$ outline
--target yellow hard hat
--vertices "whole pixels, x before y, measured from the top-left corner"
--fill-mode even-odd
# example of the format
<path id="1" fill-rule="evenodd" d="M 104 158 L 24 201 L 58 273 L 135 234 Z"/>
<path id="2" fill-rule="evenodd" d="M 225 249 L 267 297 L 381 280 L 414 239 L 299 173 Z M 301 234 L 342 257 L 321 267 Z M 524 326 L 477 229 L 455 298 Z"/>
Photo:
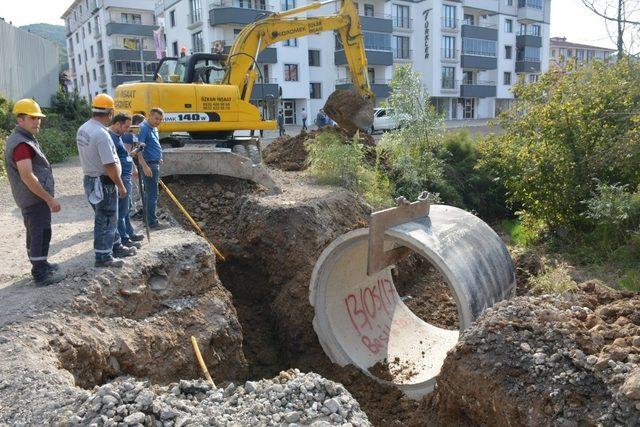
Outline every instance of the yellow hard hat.
<path id="1" fill-rule="evenodd" d="M 102 112 L 111 109 L 111 110 L 115 109 L 115 103 L 112 97 L 104 93 L 102 93 L 95 96 L 92 103 L 92 110 L 95 112 Z"/>
<path id="2" fill-rule="evenodd" d="M 35 117 L 46 117 L 42 112 L 37 102 L 32 99 L 21 99 L 15 103 L 12 111 L 14 115 L 24 114 Z"/>

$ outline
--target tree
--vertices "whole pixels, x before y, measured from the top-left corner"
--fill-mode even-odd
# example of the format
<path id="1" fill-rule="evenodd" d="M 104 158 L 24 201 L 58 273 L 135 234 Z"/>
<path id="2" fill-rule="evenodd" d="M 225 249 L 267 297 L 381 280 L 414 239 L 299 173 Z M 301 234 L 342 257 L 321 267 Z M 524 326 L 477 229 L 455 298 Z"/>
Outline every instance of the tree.
<path id="1" fill-rule="evenodd" d="M 618 59 L 622 59 L 625 53 L 631 54 L 633 40 L 625 47 L 625 41 L 624 37 L 627 30 L 637 30 L 640 26 L 640 3 L 636 0 L 581 0 L 584 5 L 591 11 L 605 20 L 606 24 L 613 23 L 616 25 L 616 29 L 615 36 L 611 36 L 612 40 L 616 43 L 618 54 Z"/>
<path id="2" fill-rule="evenodd" d="M 599 62 L 583 68 L 550 71 L 544 74 L 537 84 L 517 84 L 513 90 L 518 101 L 513 108 L 500 116 L 499 121 L 503 133 L 490 137 L 483 146 L 482 164 L 504 183 L 511 203 L 521 209 L 525 216 L 542 222 L 551 227 L 561 227 L 574 230 L 582 230 L 592 225 L 585 217 L 586 202 L 592 198 L 598 182 L 610 185 L 627 185 L 634 190 L 640 183 L 640 145 L 638 141 L 638 113 L 640 109 L 640 64 L 627 57 L 609 66 Z"/>

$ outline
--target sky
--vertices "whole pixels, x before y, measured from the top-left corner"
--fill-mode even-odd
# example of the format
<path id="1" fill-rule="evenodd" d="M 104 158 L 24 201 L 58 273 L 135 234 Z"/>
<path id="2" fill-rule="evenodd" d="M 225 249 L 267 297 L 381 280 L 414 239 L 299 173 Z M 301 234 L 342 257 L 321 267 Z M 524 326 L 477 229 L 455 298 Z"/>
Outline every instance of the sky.
<path id="1" fill-rule="evenodd" d="M 579 0 L 552 0 L 551 23 L 551 37 L 562 36 L 573 42 L 597 45 L 598 46 L 615 48 L 615 44 L 609 38 L 604 21 L 585 8 Z M 18 26 L 41 22 L 59 25 L 65 25 L 60 17 L 67 7 L 71 4 L 73 0 L 0 0 L 0 16 Z"/>

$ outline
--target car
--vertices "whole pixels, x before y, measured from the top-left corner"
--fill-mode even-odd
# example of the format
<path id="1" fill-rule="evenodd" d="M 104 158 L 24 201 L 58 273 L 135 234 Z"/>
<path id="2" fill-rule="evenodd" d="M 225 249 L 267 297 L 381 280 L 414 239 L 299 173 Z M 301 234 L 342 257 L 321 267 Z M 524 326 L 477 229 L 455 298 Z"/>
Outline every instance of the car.
<path id="1" fill-rule="evenodd" d="M 398 129 L 399 125 L 397 121 L 393 116 L 393 109 L 387 108 L 374 108 L 374 118 L 373 123 L 371 129 L 371 133 L 374 133 L 376 131 L 382 131 Z"/>

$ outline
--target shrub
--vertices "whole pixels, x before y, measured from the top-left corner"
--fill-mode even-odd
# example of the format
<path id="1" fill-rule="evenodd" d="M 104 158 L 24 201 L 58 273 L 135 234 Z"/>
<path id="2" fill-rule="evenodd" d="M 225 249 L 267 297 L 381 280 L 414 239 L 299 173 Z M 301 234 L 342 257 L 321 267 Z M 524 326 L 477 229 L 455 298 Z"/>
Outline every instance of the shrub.
<path id="1" fill-rule="evenodd" d="M 309 165 L 308 172 L 319 184 L 339 185 L 363 195 L 368 202 L 377 207 L 389 205 L 391 201 L 391 185 L 389 180 L 378 168 L 368 165 L 365 161 L 365 149 L 358 141 L 357 135 L 351 142 L 344 143 L 338 133 L 332 130 L 327 130 L 317 134 L 315 138 L 306 142 L 306 147 L 309 153 L 307 159 Z"/>
<path id="2" fill-rule="evenodd" d="M 388 132 L 382 138 L 378 146 L 378 154 L 384 158 L 388 174 L 395 186 L 395 196 L 404 196 L 410 200 L 415 200 L 422 191 L 426 190 L 438 193 L 449 189 L 444 180 L 441 156 L 444 149 L 443 142 L 443 121 L 430 104 L 428 92 L 421 82 L 420 74 L 407 65 L 396 68 L 391 84 L 391 93 L 385 104 L 393 109 L 393 115 L 400 125 L 400 129 Z"/>
<path id="3" fill-rule="evenodd" d="M 561 227 L 580 232 L 588 229 L 589 219 L 583 215 L 587 207 L 581 202 L 589 199 L 596 186 L 595 177 L 603 183 L 627 185 L 635 189 L 640 183 L 640 146 L 638 142 L 640 117 L 628 113 L 640 110 L 640 63 L 621 59 L 616 64 L 607 65 L 597 62 L 589 66 L 576 69 L 550 71 L 542 76 L 538 83 L 518 84 L 512 89 L 517 100 L 514 107 L 501 115 L 499 121 L 503 133 L 488 138 L 482 148 L 482 164 L 498 177 L 508 192 L 508 199 L 526 214 L 553 228 Z"/>
<path id="4" fill-rule="evenodd" d="M 6 166 L 4 161 L 5 151 L 5 145 L 6 137 L 8 136 L 6 132 L 4 130 L 0 129 L 0 178 L 4 177 L 6 174 Z"/>
<path id="5" fill-rule="evenodd" d="M 544 294 L 560 295 L 569 292 L 574 292 L 577 288 L 577 283 L 571 278 L 567 264 L 562 263 L 552 266 L 546 263 L 545 264 L 542 271 L 538 276 L 532 276 L 527 280 L 531 290 L 531 293 L 539 295 Z"/>
<path id="6" fill-rule="evenodd" d="M 37 137 L 41 145 L 43 151 L 50 163 L 55 163 L 64 161 L 69 157 L 77 154 L 77 149 L 75 137 L 75 132 L 71 132 L 53 128 L 46 128 L 41 130 Z"/>

